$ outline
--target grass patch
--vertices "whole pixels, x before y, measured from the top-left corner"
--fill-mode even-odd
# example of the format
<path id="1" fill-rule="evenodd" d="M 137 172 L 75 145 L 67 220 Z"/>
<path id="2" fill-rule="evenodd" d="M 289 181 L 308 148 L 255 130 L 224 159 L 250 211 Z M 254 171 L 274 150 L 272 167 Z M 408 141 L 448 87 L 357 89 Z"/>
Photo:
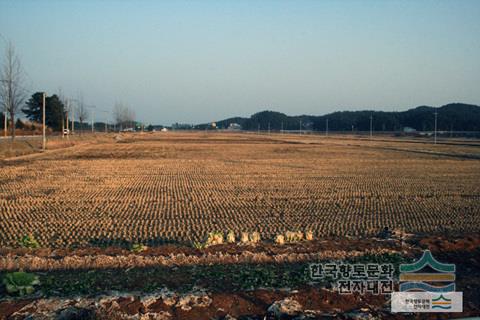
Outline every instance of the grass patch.
<path id="1" fill-rule="evenodd" d="M 309 273 L 309 263 L 296 263 L 292 264 L 244 264 L 222 265 L 199 265 L 193 266 L 119 269 L 83 270 L 69 270 L 38 273 L 41 284 L 39 288 L 44 295 L 49 296 L 96 295 L 111 291 L 130 291 L 152 292 L 165 287 L 180 292 L 190 291 L 194 286 L 201 287 L 213 292 L 229 292 L 251 290 L 262 288 L 299 288 L 313 283 Z M 367 255 L 343 261 L 347 263 L 394 263 L 397 275 L 399 264 L 411 261 L 399 254 L 383 254 L 381 255 Z M 315 285 L 330 287 L 332 280 L 326 279 Z"/>

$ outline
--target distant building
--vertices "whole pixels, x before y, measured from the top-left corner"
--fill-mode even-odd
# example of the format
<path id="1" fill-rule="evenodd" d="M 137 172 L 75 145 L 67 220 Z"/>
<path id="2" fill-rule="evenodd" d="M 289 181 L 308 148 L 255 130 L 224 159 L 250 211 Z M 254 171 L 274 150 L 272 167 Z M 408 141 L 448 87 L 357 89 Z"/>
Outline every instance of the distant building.
<path id="1" fill-rule="evenodd" d="M 190 124 L 182 123 L 175 123 L 173 124 L 172 125 L 172 129 L 175 130 L 189 130 L 193 128 L 194 126 Z"/>
<path id="2" fill-rule="evenodd" d="M 416 131 L 416 129 L 409 127 L 404 127 L 403 130 L 404 133 L 415 133 Z"/>
<path id="3" fill-rule="evenodd" d="M 227 130 L 236 131 L 241 130 L 242 128 L 240 124 L 236 123 L 230 123 L 227 129 Z"/>

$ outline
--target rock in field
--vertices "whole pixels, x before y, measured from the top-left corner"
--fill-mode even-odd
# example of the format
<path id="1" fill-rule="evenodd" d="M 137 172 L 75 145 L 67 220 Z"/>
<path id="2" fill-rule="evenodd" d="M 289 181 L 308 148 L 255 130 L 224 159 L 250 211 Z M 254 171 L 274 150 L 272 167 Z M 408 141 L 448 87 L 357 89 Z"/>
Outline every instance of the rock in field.
<path id="1" fill-rule="evenodd" d="M 302 313 L 303 309 L 300 303 L 295 300 L 288 298 L 279 301 L 275 301 L 268 309 L 268 312 L 273 315 L 277 319 L 284 319 L 299 315 Z"/>

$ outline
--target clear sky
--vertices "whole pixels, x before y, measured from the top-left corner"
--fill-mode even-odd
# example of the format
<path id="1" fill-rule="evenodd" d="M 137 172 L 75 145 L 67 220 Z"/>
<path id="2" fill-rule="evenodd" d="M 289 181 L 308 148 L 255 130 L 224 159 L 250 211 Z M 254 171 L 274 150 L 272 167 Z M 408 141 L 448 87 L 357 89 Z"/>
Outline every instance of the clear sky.
<path id="1" fill-rule="evenodd" d="M 480 103 L 480 1 L 190 1 L 0 1 L 0 34 L 14 43 L 26 71 L 29 88 L 33 91 L 57 92 L 59 88 L 73 98 L 82 92 L 86 102 L 110 111 L 116 101 L 123 101 L 136 110 L 137 118 L 147 123 L 170 124 L 174 122 L 201 123 L 233 116 L 247 116 L 265 109 L 280 111 L 291 115 L 302 114 L 319 115 L 338 110 L 359 109 L 403 110 L 420 105 L 437 106 L 451 102 Z M 5 44 L 0 40 L 2 52 Z"/>

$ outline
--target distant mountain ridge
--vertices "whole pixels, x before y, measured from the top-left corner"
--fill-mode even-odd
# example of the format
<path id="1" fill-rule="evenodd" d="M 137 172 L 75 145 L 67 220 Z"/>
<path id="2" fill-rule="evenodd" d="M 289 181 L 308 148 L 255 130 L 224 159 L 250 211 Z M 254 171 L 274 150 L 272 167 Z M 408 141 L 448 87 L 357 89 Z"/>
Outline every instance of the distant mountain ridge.
<path id="1" fill-rule="evenodd" d="M 374 131 L 398 131 L 406 127 L 412 128 L 418 131 L 434 131 L 435 112 L 437 112 L 437 131 L 480 131 L 480 106 L 461 103 L 452 103 L 437 108 L 429 106 L 419 106 L 415 108 L 400 112 L 390 111 L 375 111 L 371 110 L 355 111 L 340 111 L 318 116 L 307 115 L 291 116 L 276 111 L 263 111 L 253 114 L 250 118 L 234 117 L 215 122 L 218 128 L 227 128 L 232 123 L 239 123 L 244 130 L 265 130 L 269 129 L 274 130 L 306 130 L 325 131 L 328 122 L 328 129 L 332 131 L 370 131 L 370 117 L 372 117 Z M 210 124 L 202 124 L 195 127 L 201 129 L 206 127 Z"/>

